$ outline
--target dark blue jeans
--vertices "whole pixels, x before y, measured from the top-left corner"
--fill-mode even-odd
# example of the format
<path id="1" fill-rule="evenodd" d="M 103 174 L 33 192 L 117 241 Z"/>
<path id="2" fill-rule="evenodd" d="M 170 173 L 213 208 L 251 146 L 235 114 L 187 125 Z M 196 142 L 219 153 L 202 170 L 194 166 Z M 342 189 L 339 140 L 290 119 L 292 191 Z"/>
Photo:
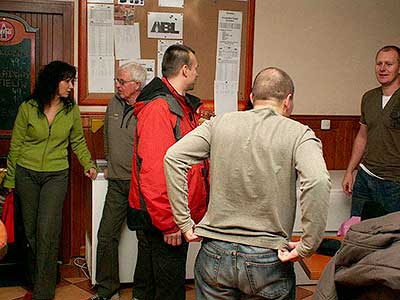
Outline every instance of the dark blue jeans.
<path id="1" fill-rule="evenodd" d="M 214 240 L 204 239 L 195 264 L 196 299 L 200 300 L 223 299 L 221 300 L 246 299 L 270 299 L 291 300 L 295 300 L 295 276 L 293 263 L 282 263 L 279 259 L 275 250 L 240 244 Z"/>
<path id="2" fill-rule="evenodd" d="M 361 216 L 364 205 L 367 201 L 379 203 L 384 209 L 388 213 L 400 211 L 400 183 L 380 179 L 369 175 L 361 168 L 360 168 L 357 174 L 352 193 L 352 203 L 351 216 Z"/>

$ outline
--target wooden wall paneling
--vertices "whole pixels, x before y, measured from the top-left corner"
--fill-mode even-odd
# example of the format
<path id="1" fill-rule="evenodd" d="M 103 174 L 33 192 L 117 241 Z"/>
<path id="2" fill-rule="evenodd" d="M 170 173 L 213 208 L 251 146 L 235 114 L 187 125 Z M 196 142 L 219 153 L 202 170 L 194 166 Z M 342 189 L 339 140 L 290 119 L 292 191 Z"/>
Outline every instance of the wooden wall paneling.
<path id="1" fill-rule="evenodd" d="M 42 47 L 41 53 L 41 57 L 42 61 L 48 61 L 48 49 L 47 45 L 48 35 L 48 27 L 52 27 L 51 22 L 50 22 L 47 20 L 51 17 L 50 16 L 46 14 L 42 14 L 41 17 L 41 24 L 42 24 L 41 28 L 42 28 L 41 32 L 41 36 L 43 37 L 41 40 L 41 49 Z"/>
<path id="2" fill-rule="evenodd" d="M 336 142 L 335 144 L 336 136 L 336 131 L 334 130 L 328 132 L 317 129 L 314 131 L 317 137 L 321 140 L 323 148 L 323 153 L 327 166 L 328 169 L 334 169 L 335 158 Z"/>
<path id="3" fill-rule="evenodd" d="M 31 26 L 36 27 L 38 27 L 39 22 L 37 21 L 40 19 L 40 15 L 36 14 L 32 14 L 31 16 L 32 16 Z"/>
<path id="4" fill-rule="evenodd" d="M 91 188 L 91 181 L 84 175 L 84 171 L 75 154 L 72 154 L 70 161 L 71 176 L 70 177 L 70 185 L 72 188 L 70 194 L 71 200 L 68 207 L 71 217 L 70 235 L 72 236 L 70 245 L 71 251 L 71 256 L 80 256 L 84 255 L 85 239 L 85 234 L 91 219 L 91 201 L 92 197 Z M 103 122 L 104 118 L 104 113 L 82 113 L 81 116 L 82 124 L 86 141 L 88 148 L 92 155 L 93 160 L 105 158 L 104 157 L 103 129 L 101 128 L 96 131 L 95 132 L 93 124 L 97 121 Z"/>
<path id="5" fill-rule="evenodd" d="M 92 155 L 92 159 L 104 159 L 104 147 L 103 126 L 99 126 L 97 125 L 98 123 L 102 124 L 104 122 L 105 112 L 85 112 L 81 114 L 82 122 L 87 140 L 88 147 Z"/>
<path id="6" fill-rule="evenodd" d="M 351 155 L 352 145 L 359 128 L 359 116 L 341 116 L 305 115 L 293 115 L 292 118 L 310 127 L 321 141 L 323 146 L 324 157 L 327 163 L 328 169 L 338 170 L 346 168 Z M 93 120 L 98 120 L 102 121 L 104 118 L 104 113 L 83 113 L 82 118 L 84 125 L 87 138 L 88 147 L 92 154 L 94 159 L 100 159 L 104 158 L 103 127 L 94 133 L 88 128 L 92 127 Z M 321 130 L 321 120 L 325 119 L 330 120 L 331 125 L 329 130 Z"/>
<path id="7" fill-rule="evenodd" d="M 68 201 L 64 207 L 65 214 L 67 219 L 65 221 L 69 223 L 68 228 L 65 228 L 65 235 L 66 241 L 69 245 L 70 250 L 69 256 L 80 256 L 80 248 L 83 242 L 82 240 L 82 232 L 84 228 L 82 230 L 82 216 L 84 212 L 83 210 L 84 206 L 83 205 L 86 198 L 84 194 L 85 187 L 89 179 L 84 176 L 84 172 L 83 168 L 80 164 L 76 156 L 72 152 L 70 160 L 70 191 L 69 195 L 70 201 Z"/>
<path id="8" fill-rule="evenodd" d="M 359 116 L 344 116 L 300 115 L 293 115 L 292 118 L 310 127 L 315 133 L 322 143 L 324 157 L 326 161 L 328 169 L 335 170 L 341 170 L 346 169 L 351 156 L 352 145 L 359 128 Z M 331 120 L 331 125 L 329 130 L 321 130 L 321 120 Z"/>
<path id="9" fill-rule="evenodd" d="M 63 16 L 70 16 L 68 17 L 63 17 L 62 20 L 62 28 L 64 28 L 65 29 L 61 32 L 63 37 L 63 44 L 64 46 L 62 50 L 63 50 L 65 58 L 66 57 L 70 57 L 71 59 L 71 64 L 74 60 L 73 61 L 74 53 L 74 5 L 72 4 L 70 5 L 66 5 L 64 8 L 64 12 Z M 58 30 L 59 34 L 61 33 Z"/>
<path id="10" fill-rule="evenodd" d="M 310 127 L 315 133 L 317 137 L 321 139 L 325 158 L 329 169 L 344 169 L 346 168 L 351 155 L 352 145 L 359 128 L 359 116 L 341 116 L 303 115 L 293 115 L 292 118 Z M 104 118 L 104 113 L 82 113 L 82 119 L 84 124 L 84 128 L 87 139 L 88 146 L 94 159 L 100 159 L 104 158 L 103 128 L 93 133 L 90 129 L 92 126 L 93 120 L 98 120 L 102 121 Z M 332 121 L 330 130 L 321 130 L 321 120 L 325 119 Z"/>
<path id="11" fill-rule="evenodd" d="M 336 151 L 335 161 L 335 165 L 337 169 L 346 169 L 349 160 L 351 155 L 352 146 L 354 139 L 353 132 L 356 127 L 358 131 L 358 117 L 353 120 L 349 120 L 343 121 L 343 126 L 338 128 L 339 133 L 336 142 L 340 147 L 340 151 Z"/>
<path id="12" fill-rule="evenodd" d="M 52 60 L 62 60 L 62 57 L 58 54 L 62 53 L 63 49 L 68 47 L 64 47 L 64 43 L 63 34 L 60 34 L 59 30 L 56 29 L 58 28 L 62 28 L 63 24 L 63 21 L 62 16 L 57 15 L 53 15 L 53 22 L 54 26 L 51 27 L 52 31 L 52 37 L 51 39 L 53 42 L 54 55 L 53 54 Z M 70 48 L 73 45 L 69 45 Z"/>
<path id="13" fill-rule="evenodd" d="M 7 155 L 9 151 L 10 144 L 10 140 L 9 135 L 6 135 L 0 134 L 0 168 L 5 168 L 6 166 L 6 161 Z"/>
<path id="14" fill-rule="evenodd" d="M 92 131 L 91 136 L 92 140 L 93 148 L 92 154 L 94 155 L 95 159 L 103 159 L 105 158 L 104 153 L 104 135 L 103 131 L 104 127 L 103 127 L 94 133 Z M 98 118 L 97 116 L 96 119 Z"/>
<path id="15" fill-rule="evenodd" d="M 85 225 L 84 212 L 86 199 L 91 199 L 91 195 L 87 198 L 86 192 L 91 190 L 89 180 L 84 174 L 84 170 L 79 161 L 74 153 L 72 152 L 70 162 L 70 171 L 71 169 L 70 184 L 71 188 L 70 195 L 71 200 L 69 209 L 71 222 L 70 227 L 71 256 L 80 256 L 80 249 L 82 245 L 85 245 L 85 236 L 83 223 Z M 82 123 L 85 137 L 89 150 L 91 147 L 91 138 L 88 123 L 88 117 L 82 117 Z M 76 200 L 80 199 L 82 201 L 73 201 Z"/>

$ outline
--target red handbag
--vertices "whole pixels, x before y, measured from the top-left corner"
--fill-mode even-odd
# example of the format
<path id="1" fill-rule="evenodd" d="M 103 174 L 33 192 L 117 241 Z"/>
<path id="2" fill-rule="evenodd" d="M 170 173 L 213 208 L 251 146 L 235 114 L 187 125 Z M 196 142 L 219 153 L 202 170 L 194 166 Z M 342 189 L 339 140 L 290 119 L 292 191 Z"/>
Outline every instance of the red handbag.
<path id="1" fill-rule="evenodd" d="M 3 207 L 1 218 L 6 228 L 7 234 L 7 243 L 12 243 L 15 241 L 14 228 L 14 194 L 15 193 L 11 192 L 6 195 L 5 200 Z"/>

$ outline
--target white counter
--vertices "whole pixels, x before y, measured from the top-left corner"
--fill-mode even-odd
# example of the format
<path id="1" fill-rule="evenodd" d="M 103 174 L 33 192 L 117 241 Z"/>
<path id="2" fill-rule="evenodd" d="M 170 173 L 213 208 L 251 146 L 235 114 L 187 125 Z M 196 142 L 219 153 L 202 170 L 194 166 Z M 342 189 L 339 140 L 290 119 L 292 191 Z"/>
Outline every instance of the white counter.
<path id="1" fill-rule="evenodd" d="M 329 207 L 327 223 L 326 229 L 325 231 L 329 234 L 336 233 L 342 223 L 350 217 L 351 207 L 351 199 L 345 195 L 345 194 L 342 190 L 342 182 L 345 170 L 331 170 L 329 171 L 331 178 L 331 189 L 329 201 Z M 299 200 L 297 203 L 296 218 L 293 231 L 295 235 L 300 235 L 302 231 L 300 218 L 301 214 L 300 205 L 299 207 Z M 300 193 L 298 190 L 298 196 Z"/>
<path id="2" fill-rule="evenodd" d="M 87 231 L 86 238 L 86 259 L 88 266 L 89 272 L 91 276 L 92 284 L 95 284 L 96 264 L 97 234 L 99 227 L 105 200 L 105 196 L 107 191 L 107 187 L 108 181 L 104 179 L 104 174 L 99 172 L 97 179 L 92 182 L 92 233 L 90 237 Z M 136 233 L 128 229 L 125 221 L 122 229 L 119 247 L 119 261 L 120 283 L 129 283 L 133 281 L 133 272 L 136 264 L 137 252 L 137 242 Z"/>
<path id="3" fill-rule="evenodd" d="M 342 189 L 342 181 L 344 174 L 345 170 L 331 170 L 329 171 L 331 178 L 331 189 L 329 201 L 329 205 L 327 222 L 327 226 L 325 232 L 326 235 L 336 235 L 336 233 L 343 221 L 344 221 L 350 217 L 351 207 L 351 199 L 345 195 Z M 296 261 L 295 265 L 296 281 L 297 285 L 317 284 L 318 280 L 310 280 L 305 273 L 302 267 Z M 300 218 L 301 214 L 300 210 L 299 201 L 297 203 L 296 218 L 293 233 L 295 235 L 301 235 L 302 233 Z M 298 193 L 299 196 L 299 190 Z"/>

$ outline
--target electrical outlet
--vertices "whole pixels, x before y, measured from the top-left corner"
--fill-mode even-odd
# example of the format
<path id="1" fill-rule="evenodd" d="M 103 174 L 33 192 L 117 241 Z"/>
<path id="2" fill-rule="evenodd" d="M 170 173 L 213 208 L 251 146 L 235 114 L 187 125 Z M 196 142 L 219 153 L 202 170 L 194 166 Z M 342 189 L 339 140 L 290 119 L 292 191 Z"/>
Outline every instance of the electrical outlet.
<path id="1" fill-rule="evenodd" d="M 330 120 L 321 120 L 321 130 L 329 130 L 330 128 Z"/>

